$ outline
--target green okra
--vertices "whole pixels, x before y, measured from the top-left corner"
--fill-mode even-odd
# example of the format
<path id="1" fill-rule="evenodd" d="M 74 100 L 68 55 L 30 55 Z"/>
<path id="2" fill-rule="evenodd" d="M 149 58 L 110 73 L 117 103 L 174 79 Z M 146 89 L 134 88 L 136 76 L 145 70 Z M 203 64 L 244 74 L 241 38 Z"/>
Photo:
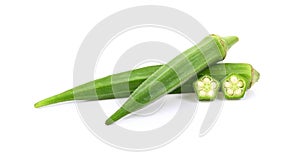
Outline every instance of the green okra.
<path id="1" fill-rule="evenodd" d="M 219 81 L 215 79 L 208 75 L 204 75 L 196 81 L 194 83 L 194 88 L 195 92 L 197 95 L 199 101 L 211 101 L 215 99 L 218 93 L 220 88 Z"/>
<path id="2" fill-rule="evenodd" d="M 238 74 L 234 73 L 231 74 L 225 77 L 222 83 L 222 90 L 224 95 L 226 99 L 239 99 L 243 98 L 246 91 L 247 90 L 246 85 L 247 79 L 246 79 L 242 76 Z"/>
<path id="3" fill-rule="evenodd" d="M 222 38 L 216 35 L 210 35 L 203 39 L 201 42 L 180 54 L 166 64 L 162 66 L 145 80 L 130 96 L 120 109 L 116 111 L 113 115 L 106 120 L 105 124 L 109 125 L 134 111 L 138 110 L 142 108 L 179 87 L 182 84 L 210 65 L 214 64 L 224 59 L 229 48 L 238 41 L 238 38 L 234 36 L 226 37 Z"/>
<path id="4" fill-rule="evenodd" d="M 68 90 L 59 94 L 50 97 L 45 99 L 38 102 L 34 105 L 36 108 L 58 103 L 74 100 L 99 100 L 118 98 L 123 98 L 127 97 L 143 82 L 162 65 L 156 65 L 137 69 L 130 71 L 119 73 L 111 75 L 95 80 Z M 212 76 L 219 81 L 222 81 L 225 76 L 231 73 L 236 73 L 243 76 L 245 78 L 247 78 L 247 88 L 250 88 L 254 83 L 258 81 L 259 77 L 259 73 L 249 64 L 245 63 L 222 63 L 220 64 L 213 65 L 197 74 L 199 78 L 205 75 L 209 75 Z M 181 87 L 177 88 L 169 94 L 185 93 L 194 92 L 192 86 L 193 80 L 191 79 L 182 85 L 185 90 L 181 90 Z M 113 86 L 128 86 L 128 88 L 116 88 L 113 90 Z M 75 99 L 74 95 L 74 91 L 75 89 L 77 94 Z M 94 92 L 95 89 L 97 95 L 96 99 L 95 99 Z M 117 81 L 112 81 L 112 78 L 117 78 Z"/>

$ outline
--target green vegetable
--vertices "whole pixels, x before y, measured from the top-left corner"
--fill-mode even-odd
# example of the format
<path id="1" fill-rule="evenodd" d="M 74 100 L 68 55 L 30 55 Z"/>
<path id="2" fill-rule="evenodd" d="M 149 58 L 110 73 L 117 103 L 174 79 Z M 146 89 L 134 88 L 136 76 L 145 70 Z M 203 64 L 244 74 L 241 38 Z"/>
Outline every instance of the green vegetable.
<path id="1" fill-rule="evenodd" d="M 247 89 L 251 88 L 252 85 L 259 80 L 260 75 L 252 66 L 252 65 L 245 63 L 226 63 L 224 64 L 217 64 L 213 66 L 212 66 L 208 69 L 206 69 L 200 73 L 207 74 L 208 74 L 217 80 L 221 81 L 227 76 L 232 73 L 235 73 L 240 75 L 244 77 L 247 81 L 246 83 Z"/>
<path id="2" fill-rule="evenodd" d="M 67 101 L 74 100 L 101 100 L 127 97 L 144 81 L 162 65 L 158 65 L 156 66 L 150 66 L 120 73 L 108 76 L 92 81 L 68 90 L 59 94 L 50 97 L 45 99 L 38 102 L 33 105 L 37 108 L 49 105 Z M 97 96 L 95 98 L 95 90 Z M 181 91 L 176 91 L 179 92 Z"/>
<path id="3" fill-rule="evenodd" d="M 226 99 L 238 99 L 243 98 L 244 95 L 246 91 L 246 85 L 247 79 L 238 74 L 233 73 L 225 77 L 225 78 L 222 83 L 222 90 Z"/>
<path id="4" fill-rule="evenodd" d="M 211 101 L 215 99 L 218 93 L 220 88 L 219 81 L 215 79 L 208 75 L 205 75 L 201 77 L 201 78 L 194 82 L 194 89 L 197 95 L 199 100 L 202 101 Z"/>
<path id="5" fill-rule="evenodd" d="M 74 96 L 73 91 L 76 90 L 76 99 L 79 100 L 98 100 L 128 97 L 132 92 L 154 72 L 162 66 L 160 64 L 155 66 L 150 66 L 142 68 L 116 74 L 112 75 L 92 81 L 74 88 L 53 96 L 40 101 L 35 104 L 36 108 L 58 103 L 63 102 L 74 100 Z M 223 80 L 225 76 L 231 73 L 236 73 L 241 75 L 245 78 L 247 78 L 247 84 L 248 88 L 258 81 L 259 77 L 259 73 L 249 64 L 243 63 L 226 63 L 224 64 L 217 64 L 209 67 L 202 71 L 197 74 L 199 78 L 204 75 L 210 75 L 219 81 Z M 185 90 L 183 91 L 180 87 L 171 92 L 170 94 L 193 92 L 192 84 L 193 82 L 193 78 L 182 85 Z M 112 90 L 112 86 L 129 86 L 129 88 L 114 88 L 115 95 Z M 95 96 L 90 94 L 96 89 L 97 98 L 95 99 Z M 119 82 L 112 82 L 112 78 L 117 78 Z"/>
<path id="6" fill-rule="evenodd" d="M 176 57 L 166 64 L 162 66 L 144 81 L 130 96 L 123 106 L 118 110 L 109 118 L 106 120 L 105 124 L 109 125 L 134 111 L 138 110 L 142 108 L 179 87 L 179 86 L 210 65 L 215 64 L 215 63 L 224 59 L 226 55 L 227 50 L 234 44 L 238 41 L 237 37 L 233 36 L 222 38 L 216 35 L 210 35 L 205 38 L 198 44 L 185 51 Z"/>

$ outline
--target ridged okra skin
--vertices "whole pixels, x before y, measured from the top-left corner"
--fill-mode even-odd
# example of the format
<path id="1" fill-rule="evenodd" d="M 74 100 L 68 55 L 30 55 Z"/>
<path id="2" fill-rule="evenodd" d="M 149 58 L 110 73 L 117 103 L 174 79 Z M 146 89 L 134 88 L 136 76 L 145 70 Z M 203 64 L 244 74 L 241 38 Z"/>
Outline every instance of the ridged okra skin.
<path id="1" fill-rule="evenodd" d="M 99 100 L 128 97 L 134 90 L 162 65 L 155 65 L 124 72 L 104 77 L 87 83 L 68 90 L 59 94 L 50 97 L 40 101 L 35 104 L 36 108 L 58 103 L 63 102 L 74 100 Z M 222 81 L 225 76 L 231 73 L 236 73 L 248 78 L 246 83 L 249 89 L 259 78 L 259 74 L 250 64 L 244 63 L 222 63 L 220 64 L 213 65 L 197 74 L 199 78 L 205 75 L 209 75 L 215 78 L 219 81 Z M 190 93 L 194 92 L 193 87 L 193 78 L 182 85 L 184 90 L 181 90 L 181 87 L 177 88 L 169 94 L 186 93 Z M 74 89 L 76 92 L 76 98 L 74 98 Z M 95 99 L 94 93 L 95 89 L 97 95 Z M 125 86 L 125 88 L 116 88 L 120 86 Z"/>
<path id="2" fill-rule="evenodd" d="M 232 73 L 238 74 L 242 76 L 247 80 L 246 85 L 248 90 L 255 82 L 257 82 L 260 76 L 260 75 L 252 66 L 252 65 L 245 63 L 226 63 L 224 64 L 217 64 L 208 68 L 201 72 L 200 73 L 200 77 L 202 73 L 203 74 L 208 74 L 215 79 L 220 81 Z"/>
<path id="3" fill-rule="evenodd" d="M 177 88 L 182 84 L 210 65 L 214 64 L 224 59 L 229 48 L 238 41 L 238 38 L 234 36 L 222 38 L 218 36 L 214 35 L 210 35 L 203 39 L 201 42 L 180 54 L 166 64 L 162 66 L 144 81 L 130 96 L 127 101 L 123 104 L 121 108 L 114 113 L 111 117 L 106 120 L 105 124 L 109 125 L 134 111 L 138 110 L 153 102 L 159 98 L 169 93 Z"/>
<path id="4" fill-rule="evenodd" d="M 162 65 L 157 65 L 155 66 L 150 66 L 129 71 L 119 73 L 112 75 L 107 76 L 81 85 L 74 88 L 61 93 L 50 97 L 45 99 L 38 102 L 34 105 L 37 108 L 49 105 L 67 101 L 74 100 L 101 100 L 127 97 L 144 81 Z M 96 96 L 95 94 L 96 91 Z"/>

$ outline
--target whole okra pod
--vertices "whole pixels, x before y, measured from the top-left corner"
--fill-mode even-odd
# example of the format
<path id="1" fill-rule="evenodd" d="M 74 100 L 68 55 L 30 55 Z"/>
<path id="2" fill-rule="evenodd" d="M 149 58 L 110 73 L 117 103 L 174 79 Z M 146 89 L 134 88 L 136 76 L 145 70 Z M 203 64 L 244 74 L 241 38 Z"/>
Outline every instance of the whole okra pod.
<path id="1" fill-rule="evenodd" d="M 40 101 L 35 104 L 36 109 L 37 108 L 53 104 L 75 100 L 74 95 L 74 90 L 78 91 L 79 95 L 76 95 L 76 100 L 99 100 L 119 98 L 123 98 L 127 97 L 143 82 L 162 65 L 156 65 L 154 66 L 150 66 L 111 75 L 95 80 L 68 90 L 59 94 L 50 97 Z M 198 78 L 199 78 L 205 75 L 209 75 L 215 78 L 219 81 L 222 81 L 223 78 L 232 73 L 235 73 L 240 75 L 247 79 L 247 88 L 250 88 L 254 83 L 258 81 L 259 77 L 259 73 L 249 64 L 245 63 L 222 63 L 220 64 L 213 65 L 197 74 Z M 187 93 L 194 93 L 192 85 L 193 81 L 192 79 L 182 85 L 187 90 L 181 90 L 181 86 L 168 94 L 175 94 L 184 92 Z M 97 99 L 94 99 L 95 95 L 90 95 L 94 89 L 95 91 L 96 89 Z M 128 88 L 116 88 L 115 87 L 113 91 L 113 86 L 128 86 Z M 112 82 L 112 77 L 119 78 L 118 82 Z"/>

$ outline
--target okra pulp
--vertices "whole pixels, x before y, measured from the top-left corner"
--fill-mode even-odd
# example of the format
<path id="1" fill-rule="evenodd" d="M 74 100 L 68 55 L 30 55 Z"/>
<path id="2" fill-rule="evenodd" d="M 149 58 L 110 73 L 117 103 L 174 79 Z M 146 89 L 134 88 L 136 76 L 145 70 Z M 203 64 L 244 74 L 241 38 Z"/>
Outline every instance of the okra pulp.
<path id="1" fill-rule="evenodd" d="M 201 78 L 194 82 L 194 88 L 196 93 L 199 100 L 200 101 L 210 101 L 215 99 L 219 91 L 219 81 L 215 79 L 210 76 L 206 75 L 205 75 L 201 77 Z"/>
<path id="2" fill-rule="evenodd" d="M 243 98 L 247 88 L 246 87 L 246 79 L 240 75 L 238 74 L 231 74 L 226 77 L 225 78 L 222 84 L 222 87 L 224 95 L 226 99 L 238 99 Z"/>

